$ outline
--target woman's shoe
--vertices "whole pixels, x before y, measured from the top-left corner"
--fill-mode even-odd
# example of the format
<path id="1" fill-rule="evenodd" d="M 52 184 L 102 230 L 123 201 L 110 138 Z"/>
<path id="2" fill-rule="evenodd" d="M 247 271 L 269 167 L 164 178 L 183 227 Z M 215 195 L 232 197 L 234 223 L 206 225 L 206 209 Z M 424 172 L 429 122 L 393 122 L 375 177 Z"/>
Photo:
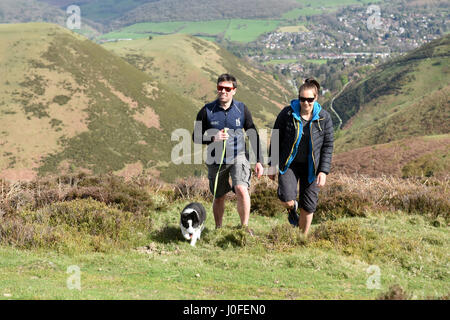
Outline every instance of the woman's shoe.
<path id="1" fill-rule="evenodd" d="M 289 223 L 296 227 L 298 226 L 299 222 L 299 217 L 297 213 L 298 206 L 298 202 L 296 200 L 294 203 L 294 208 L 288 210 L 288 219 Z"/>

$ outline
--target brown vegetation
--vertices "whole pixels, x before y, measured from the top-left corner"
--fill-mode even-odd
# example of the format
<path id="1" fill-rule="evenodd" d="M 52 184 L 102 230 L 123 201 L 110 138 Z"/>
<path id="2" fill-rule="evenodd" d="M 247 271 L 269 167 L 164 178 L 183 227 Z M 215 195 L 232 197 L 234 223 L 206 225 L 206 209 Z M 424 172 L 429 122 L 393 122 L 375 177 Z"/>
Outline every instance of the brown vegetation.
<path id="1" fill-rule="evenodd" d="M 439 152 L 443 152 L 450 148 L 450 137 L 447 135 L 440 138 L 429 138 L 419 137 L 411 138 L 384 144 L 364 147 L 341 153 L 335 155 L 333 159 L 333 172 L 349 174 L 363 174 L 375 177 L 379 177 L 385 175 L 394 175 L 400 178 L 403 174 L 402 169 L 407 165 L 417 159 L 426 154 L 433 154 Z M 448 175 L 448 171 L 443 168 L 440 170 L 434 170 L 431 175 L 440 177 Z M 423 175 L 426 175 L 426 170 L 424 170 Z"/>

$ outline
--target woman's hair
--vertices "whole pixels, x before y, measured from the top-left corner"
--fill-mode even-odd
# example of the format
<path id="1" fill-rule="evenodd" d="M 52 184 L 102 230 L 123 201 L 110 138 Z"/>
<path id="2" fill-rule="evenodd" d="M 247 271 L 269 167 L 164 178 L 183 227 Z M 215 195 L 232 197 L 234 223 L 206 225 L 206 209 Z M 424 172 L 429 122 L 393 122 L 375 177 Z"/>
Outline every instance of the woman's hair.
<path id="1" fill-rule="evenodd" d="M 299 95 L 300 97 L 300 93 L 305 90 L 314 90 L 315 92 L 316 98 L 319 94 L 320 86 L 319 82 L 314 79 L 310 78 L 306 78 L 308 79 L 305 79 L 303 84 L 300 86 L 299 91 Z"/>

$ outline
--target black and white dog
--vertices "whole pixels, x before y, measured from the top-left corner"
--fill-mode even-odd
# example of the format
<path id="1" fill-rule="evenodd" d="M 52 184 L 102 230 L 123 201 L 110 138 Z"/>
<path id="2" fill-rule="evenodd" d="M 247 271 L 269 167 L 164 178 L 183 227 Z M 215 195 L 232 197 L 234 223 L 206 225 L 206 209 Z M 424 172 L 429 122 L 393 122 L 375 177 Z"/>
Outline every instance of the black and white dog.
<path id="1" fill-rule="evenodd" d="M 191 240 L 191 246 L 195 246 L 197 240 L 200 239 L 201 233 L 204 228 L 204 223 L 206 219 L 206 211 L 202 204 L 194 202 L 189 204 L 185 207 L 181 213 L 180 222 L 180 226 L 183 237 L 187 240 Z"/>

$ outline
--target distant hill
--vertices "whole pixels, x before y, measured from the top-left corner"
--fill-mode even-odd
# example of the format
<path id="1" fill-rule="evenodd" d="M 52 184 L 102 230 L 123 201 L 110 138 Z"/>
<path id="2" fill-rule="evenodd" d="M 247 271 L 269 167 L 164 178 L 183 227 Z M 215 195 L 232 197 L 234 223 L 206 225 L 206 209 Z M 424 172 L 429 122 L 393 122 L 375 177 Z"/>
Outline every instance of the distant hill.
<path id="1" fill-rule="evenodd" d="M 272 128 L 276 116 L 280 109 L 289 103 L 290 99 L 295 97 L 294 89 L 277 81 L 270 75 L 253 68 L 249 64 L 233 55 L 213 42 L 208 41 L 187 35 L 178 34 L 174 35 L 156 37 L 151 40 L 144 39 L 106 43 L 102 46 L 123 58 L 131 64 L 168 86 L 180 95 L 189 99 L 196 105 L 198 109 L 206 103 L 216 98 L 215 83 L 219 75 L 226 72 L 233 74 L 238 80 L 238 88 L 236 99 L 245 102 L 251 110 L 256 123 L 261 128 Z"/>
<path id="2" fill-rule="evenodd" d="M 42 21 L 60 24 L 64 23 L 63 10 L 48 4 L 33 0 L 2 0 L 0 3 L 0 23 L 12 23 L 31 22 Z"/>
<path id="3" fill-rule="evenodd" d="M 113 172 L 123 175 L 136 174 L 144 170 L 169 182 L 178 177 L 193 175 L 203 171 L 203 165 L 174 166 L 171 162 L 171 150 L 178 142 L 171 142 L 171 133 L 178 128 L 192 129 L 196 114 L 204 102 L 214 97 L 216 74 L 226 70 L 234 71 L 240 82 L 240 98 L 247 103 L 255 118 L 255 122 L 261 126 L 270 125 L 279 109 L 275 104 L 283 105 L 285 88 L 269 76 L 249 67 L 242 61 L 216 46 L 205 41 L 193 37 L 169 38 L 178 50 L 167 47 L 167 55 L 164 59 L 164 48 L 160 48 L 160 57 L 154 57 L 153 69 L 144 64 L 152 59 L 140 55 L 140 51 L 136 48 L 133 56 L 127 56 L 128 60 L 147 72 L 139 70 L 117 55 L 90 41 L 68 30 L 53 24 L 40 23 L 10 24 L 0 26 L 0 69 L 5 76 L 0 81 L 0 176 L 13 179 L 31 179 L 34 175 L 85 169 L 94 173 Z M 166 70 L 178 71 L 177 76 L 169 82 L 173 73 L 166 74 Z M 262 91 L 266 92 L 265 97 L 258 94 Z M 192 60 L 182 60 L 187 56 Z M 183 82 L 187 77 L 191 81 Z"/>
<path id="4" fill-rule="evenodd" d="M 68 16 L 66 13 L 67 6 L 59 7 L 43 1 L 35 0 L 2 0 L 0 3 L 0 24 L 5 23 L 16 23 L 39 22 L 45 22 L 54 23 L 59 25 L 65 27 Z M 100 31 L 102 30 L 102 26 L 97 23 L 91 21 L 85 17 L 82 17 L 80 30 L 76 30 L 76 32 L 84 35 L 90 38 L 94 38 L 100 35 Z"/>
<path id="5" fill-rule="evenodd" d="M 336 98 L 333 106 L 343 120 L 343 129 L 336 134 L 333 170 L 337 172 L 367 174 L 371 176 L 390 175 L 405 177 L 417 176 L 438 177 L 447 176 L 450 168 L 450 137 L 450 34 L 442 38 L 427 44 L 403 56 L 376 67 L 371 74 L 360 82 L 349 85 L 340 96 Z"/>
<path id="6" fill-rule="evenodd" d="M 111 30 L 141 22 L 194 21 L 202 21 L 217 20 L 235 18 L 251 19 L 258 18 L 274 18 L 279 17 L 286 12 L 299 7 L 299 3 L 294 0 L 231 0 L 225 1 L 211 0 L 104 0 L 75 0 L 70 3 L 79 5 L 85 18 L 105 25 L 107 29 Z M 67 0 L 38 0 L 61 7 L 66 7 L 69 3 Z"/>
<path id="7" fill-rule="evenodd" d="M 121 26 L 128 25 L 133 23 L 149 21 L 155 22 L 174 21 L 200 21 L 237 18 L 251 19 L 258 18 L 274 18 L 294 8 L 298 7 L 298 3 L 294 0 L 248 0 L 244 1 L 238 0 L 230 0 L 226 1 L 214 0 L 205 1 L 201 0 L 159 0 L 161 1 L 150 2 L 139 7 L 125 14 L 121 18 L 114 22 L 115 26 Z"/>
<path id="8" fill-rule="evenodd" d="M 357 83 L 349 85 L 340 96 L 335 99 L 333 106 L 343 120 L 343 130 L 339 133 L 335 148 L 338 153 L 366 146 L 374 145 L 403 139 L 413 136 L 420 136 L 446 134 L 450 132 L 450 106 L 449 102 L 450 82 L 450 34 L 429 43 L 403 56 L 376 67 L 368 77 Z"/>
<path id="9" fill-rule="evenodd" d="M 45 3 L 47 3 L 65 10 L 70 5 L 78 5 L 81 9 L 83 17 L 101 24 L 105 26 L 109 25 L 111 21 L 120 17 L 126 13 L 146 3 L 158 1 L 159 0 L 36 0 Z"/>

